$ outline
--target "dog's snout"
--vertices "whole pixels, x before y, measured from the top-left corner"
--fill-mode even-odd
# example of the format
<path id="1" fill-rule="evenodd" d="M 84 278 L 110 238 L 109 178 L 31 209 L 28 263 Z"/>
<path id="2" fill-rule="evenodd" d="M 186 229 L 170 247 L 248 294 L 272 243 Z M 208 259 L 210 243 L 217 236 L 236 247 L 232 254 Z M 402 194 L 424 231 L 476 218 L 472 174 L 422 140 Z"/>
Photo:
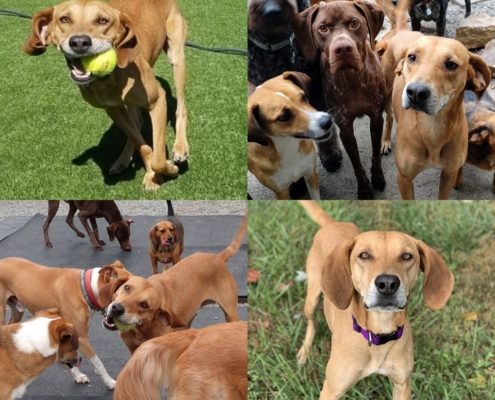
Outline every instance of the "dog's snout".
<path id="1" fill-rule="evenodd" d="M 393 275 L 382 274 L 378 276 L 375 280 L 375 285 L 379 293 L 388 296 L 394 294 L 398 289 L 400 285 L 400 280 L 397 276 Z"/>
<path id="2" fill-rule="evenodd" d="M 270 20 L 273 22 L 281 17 L 283 11 L 282 6 L 278 3 L 280 2 L 272 1 L 267 1 L 264 5 L 263 9 L 262 10 L 262 14 L 265 19 Z"/>
<path id="3" fill-rule="evenodd" d="M 327 131 L 331 128 L 332 124 L 332 119 L 330 115 L 329 114 L 325 114 L 320 118 L 319 123 L 322 130 Z"/>
<path id="4" fill-rule="evenodd" d="M 79 54 L 85 54 L 92 45 L 92 43 L 91 38 L 87 35 L 75 35 L 77 36 L 72 36 L 69 40 L 69 45 L 71 49 L 75 52 Z"/>
<path id="5" fill-rule="evenodd" d="M 409 100 L 413 105 L 421 105 L 430 97 L 431 93 L 430 89 L 425 84 L 419 83 L 412 83 L 407 86 L 406 93 Z"/>
<path id="6" fill-rule="evenodd" d="M 333 49 L 334 54 L 338 56 L 343 56 L 351 54 L 353 52 L 353 48 L 351 44 L 343 42 L 338 43 Z"/>
<path id="7" fill-rule="evenodd" d="M 118 317 L 124 314 L 125 310 L 122 304 L 118 303 L 113 303 L 110 309 L 110 316 L 114 317 Z"/>

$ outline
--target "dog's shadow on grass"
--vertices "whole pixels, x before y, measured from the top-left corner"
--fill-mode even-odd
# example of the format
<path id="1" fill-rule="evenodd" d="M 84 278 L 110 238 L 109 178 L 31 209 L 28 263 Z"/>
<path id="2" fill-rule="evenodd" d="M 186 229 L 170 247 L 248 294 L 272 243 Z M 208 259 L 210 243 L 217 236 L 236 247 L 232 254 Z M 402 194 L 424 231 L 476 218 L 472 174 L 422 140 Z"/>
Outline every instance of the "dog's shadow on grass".
<path id="1" fill-rule="evenodd" d="M 126 143 L 126 135 L 113 123 L 103 135 L 98 145 L 91 147 L 78 156 L 73 159 L 72 163 L 79 166 L 87 164 L 88 160 L 93 160 L 99 167 L 104 178 L 105 184 L 112 186 L 122 181 L 130 181 L 135 179 L 137 172 L 144 167 L 143 163 L 138 151 L 134 152 L 133 160 L 129 166 L 124 171 L 117 175 L 110 175 L 109 171 L 114 162 L 118 159 Z M 156 77 L 165 91 L 167 103 L 167 121 L 175 132 L 176 126 L 176 117 L 177 99 L 171 95 L 171 88 L 168 82 L 162 78 Z M 152 126 L 150 116 L 146 110 L 142 110 L 143 125 L 141 132 L 144 139 L 148 144 L 152 145 Z M 179 174 L 185 173 L 188 169 L 187 161 L 179 165 Z M 163 177 L 162 183 L 176 179 L 171 177 Z M 167 158 L 169 157 L 168 145 L 172 145 L 169 140 L 165 149 Z"/>

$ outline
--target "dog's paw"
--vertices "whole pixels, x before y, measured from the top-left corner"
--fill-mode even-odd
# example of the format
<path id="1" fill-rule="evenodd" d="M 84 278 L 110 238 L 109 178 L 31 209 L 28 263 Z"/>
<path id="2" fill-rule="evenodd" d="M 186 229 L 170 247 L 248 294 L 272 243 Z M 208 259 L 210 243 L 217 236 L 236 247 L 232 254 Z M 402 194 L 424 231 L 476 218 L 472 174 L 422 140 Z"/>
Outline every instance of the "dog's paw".
<path id="1" fill-rule="evenodd" d="M 299 365 L 303 365 L 306 363 L 308 356 L 308 352 L 303 345 L 298 352 L 296 357 Z"/>
<path id="2" fill-rule="evenodd" d="M 118 175 L 124 171 L 129 165 L 130 164 L 125 165 L 127 164 L 121 163 L 119 160 L 113 164 L 110 169 L 109 172 L 110 175 Z"/>
<path id="3" fill-rule="evenodd" d="M 391 153 L 392 149 L 392 145 L 391 141 L 382 141 L 381 150 L 381 154 L 383 155 L 387 155 Z"/>
<path id="4" fill-rule="evenodd" d="M 77 234 L 78 237 L 82 238 L 86 237 L 85 236 L 83 233 L 79 232 Z"/>
<path id="5" fill-rule="evenodd" d="M 81 384 L 90 383 L 90 381 L 86 374 L 81 373 L 79 369 L 76 367 L 71 370 L 71 372 L 73 376 L 75 382 Z"/>
<path id="6" fill-rule="evenodd" d="M 152 192 L 156 191 L 160 188 L 160 184 L 156 182 L 155 181 L 155 174 L 156 173 L 152 172 L 150 173 L 146 173 L 143 180 L 143 185 L 146 191 Z"/>
<path id="7" fill-rule="evenodd" d="M 172 158 L 174 162 L 179 164 L 182 163 L 186 162 L 188 157 L 189 157 L 189 151 L 188 144 L 180 144 L 176 143 L 173 148 L 172 153 Z"/>
<path id="8" fill-rule="evenodd" d="M 105 385 L 106 385 L 109 390 L 113 390 L 115 388 L 116 382 L 115 380 L 111 378 L 108 378 L 104 380 Z"/>
<path id="9" fill-rule="evenodd" d="M 178 166 L 167 160 L 167 167 L 165 171 L 163 171 L 163 174 L 167 176 L 171 176 L 174 177 L 178 175 L 178 170 L 179 172 Z"/>
<path id="10" fill-rule="evenodd" d="M 382 171 L 379 171 L 375 173 L 372 172 L 371 176 L 371 180 L 372 186 L 375 190 L 382 191 L 385 189 L 386 183 L 385 178 Z"/>
<path id="11" fill-rule="evenodd" d="M 49 248 L 53 248 L 53 244 L 49 241 L 45 243 L 45 246 Z"/>
<path id="12" fill-rule="evenodd" d="M 370 200 L 374 199 L 374 193 L 372 188 L 369 182 L 367 182 L 362 184 L 358 184 L 358 199 L 361 200 Z"/>

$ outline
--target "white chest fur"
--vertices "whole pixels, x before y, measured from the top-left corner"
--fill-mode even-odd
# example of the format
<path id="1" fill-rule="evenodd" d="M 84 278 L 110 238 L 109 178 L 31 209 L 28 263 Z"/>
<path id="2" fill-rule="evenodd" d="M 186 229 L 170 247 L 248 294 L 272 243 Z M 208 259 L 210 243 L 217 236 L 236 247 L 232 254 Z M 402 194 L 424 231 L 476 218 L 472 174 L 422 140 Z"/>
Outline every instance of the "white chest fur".
<path id="1" fill-rule="evenodd" d="M 54 319 L 39 317 L 32 320 L 22 323 L 21 326 L 13 336 L 13 341 L 18 351 L 25 353 L 33 353 L 37 352 L 46 358 L 56 353 L 58 348 L 56 344 L 51 343 L 49 331 L 49 325 Z"/>

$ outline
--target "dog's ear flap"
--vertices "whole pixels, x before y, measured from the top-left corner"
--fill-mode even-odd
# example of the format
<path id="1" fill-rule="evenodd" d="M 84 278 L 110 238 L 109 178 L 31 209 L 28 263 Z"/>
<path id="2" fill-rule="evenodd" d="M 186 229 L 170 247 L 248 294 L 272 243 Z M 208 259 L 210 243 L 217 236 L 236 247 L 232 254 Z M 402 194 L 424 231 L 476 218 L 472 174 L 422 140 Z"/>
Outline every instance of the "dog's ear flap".
<path id="1" fill-rule="evenodd" d="M 102 286 L 99 290 L 98 296 L 99 296 L 98 300 L 101 306 L 105 308 L 112 303 L 114 293 L 129 279 L 123 278 L 113 279 L 107 284 Z"/>
<path id="2" fill-rule="evenodd" d="M 44 53 L 48 45 L 48 40 L 49 32 L 48 27 L 52 20 L 54 11 L 53 7 L 42 10 L 32 17 L 32 30 L 31 34 L 25 42 L 22 48 L 25 53 L 29 55 L 40 55 Z"/>
<path id="3" fill-rule="evenodd" d="M 113 241 L 115 237 L 115 233 L 117 229 L 117 225 L 116 223 L 112 223 L 107 227 L 107 231 L 109 238 L 110 241 Z"/>
<path id="4" fill-rule="evenodd" d="M 491 72 L 488 66 L 484 60 L 479 56 L 470 52 L 470 56 L 467 75 L 466 89 L 475 92 L 479 100 L 483 94 L 491 81 Z"/>
<path id="5" fill-rule="evenodd" d="M 72 349 L 77 350 L 79 347 L 78 335 L 76 330 L 73 324 L 67 322 L 62 319 L 56 319 L 50 323 L 50 328 L 52 336 L 56 343 L 60 344 L 65 343 L 71 343 Z"/>
<path id="6" fill-rule="evenodd" d="M 354 292 L 354 287 L 352 281 L 350 263 L 350 255 L 356 241 L 352 239 L 341 242 L 328 256 L 324 262 L 321 283 L 322 291 L 338 309 L 344 310 L 348 308 L 352 299 Z"/>
<path id="7" fill-rule="evenodd" d="M 359 0 L 352 2 L 356 8 L 365 18 L 367 22 L 368 29 L 370 40 L 371 48 L 374 49 L 375 47 L 375 40 L 383 25 L 384 19 L 384 13 L 381 7 L 377 5 L 367 1 L 360 1 Z"/>
<path id="8" fill-rule="evenodd" d="M 434 310 L 439 310 L 446 304 L 454 288 L 454 277 L 443 258 L 434 250 L 419 240 L 417 245 L 420 256 L 420 269 L 424 272 L 423 293 L 427 306 Z"/>
<path id="9" fill-rule="evenodd" d="M 254 142 L 264 146 L 270 145 L 271 141 L 264 133 L 261 127 L 261 118 L 259 105 L 255 104 L 248 104 L 248 142 Z"/>
<path id="10" fill-rule="evenodd" d="M 406 58 L 402 58 L 398 63 L 396 67 L 394 73 L 398 76 L 402 75 L 402 70 L 404 65 L 405 59 Z"/>
<path id="11" fill-rule="evenodd" d="M 170 330 L 171 329 L 174 323 L 174 319 L 173 314 L 169 309 L 162 307 L 158 309 L 157 309 L 154 316 L 154 321 L 160 325 L 165 328 L 170 327 Z"/>
<path id="12" fill-rule="evenodd" d="M 121 13 L 120 18 L 121 31 L 119 37 L 114 45 L 117 53 L 117 63 L 118 67 L 123 68 L 127 67 L 128 64 L 132 63 L 135 55 L 135 50 L 137 43 L 137 39 L 131 25 L 130 20 L 126 15 Z"/>
<path id="13" fill-rule="evenodd" d="M 309 90 L 311 86 L 311 78 L 307 75 L 303 73 L 299 72 L 292 71 L 288 71 L 283 73 L 283 78 L 290 81 L 302 89 L 303 89 L 306 95 L 309 95 Z"/>
<path id="14" fill-rule="evenodd" d="M 157 230 L 157 226 L 155 224 L 151 229 L 149 233 L 149 238 L 152 244 L 155 249 L 160 245 L 160 243 L 159 239 L 156 234 Z"/>
<path id="15" fill-rule="evenodd" d="M 304 57 L 311 62 L 315 62 L 319 54 L 319 52 L 314 41 L 312 25 L 319 11 L 319 5 L 313 5 L 313 6 L 294 16 L 291 22 L 294 33 L 298 43 L 301 47 Z"/>
<path id="16" fill-rule="evenodd" d="M 382 40 L 378 42 L 375 47 L 375 51 L 379 57 L 379 58 L 381 61 L 385 52 L 388 47 L 388 41 L 384 40 Z"/>

